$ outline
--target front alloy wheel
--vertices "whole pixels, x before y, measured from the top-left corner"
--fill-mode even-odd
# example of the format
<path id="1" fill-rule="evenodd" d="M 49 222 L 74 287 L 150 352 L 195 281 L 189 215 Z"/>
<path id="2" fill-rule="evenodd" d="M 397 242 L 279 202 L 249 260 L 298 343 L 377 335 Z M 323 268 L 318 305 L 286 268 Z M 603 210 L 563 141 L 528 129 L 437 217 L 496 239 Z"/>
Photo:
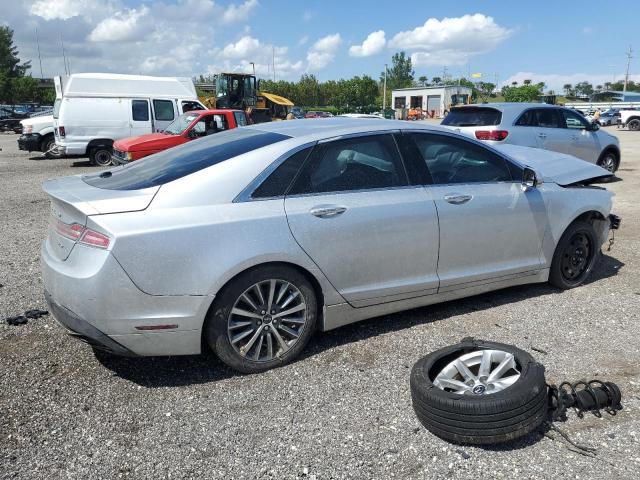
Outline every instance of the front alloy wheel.
<path id="1" fill-rule="evenodd" d="M 600 161 L 598 165 L 605 169 L 614 174 L 617 169 L 617 160 L 616 156 L 612 153 L 607 153 Z"/>
<path id="2" fill-rule="evenodd" d="M 227 324 L 228 338 L 235 351 L 241 356 L 257 362 L 269 362 L 275 358 L 280 357 L 293 347 L 299 339 L 305 327 L 306 321 L 306 305 L 303 297 L 299 289 L 287 281 L 278 279 L 270 279 L 255 283 L 239 296 L 230 312 Z"/>

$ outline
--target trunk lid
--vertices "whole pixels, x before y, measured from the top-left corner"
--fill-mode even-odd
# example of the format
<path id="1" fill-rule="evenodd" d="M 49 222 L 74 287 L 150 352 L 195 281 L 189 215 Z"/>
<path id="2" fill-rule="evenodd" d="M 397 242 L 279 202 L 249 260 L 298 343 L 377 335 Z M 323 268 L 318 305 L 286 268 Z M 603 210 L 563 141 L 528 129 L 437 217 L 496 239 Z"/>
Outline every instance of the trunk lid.
<path id="1" fill-rule="evenodd" d="M 552 182 L 562 186 L 578 183 L 592 182 L 613 176 L 613 174 L 601 167 L 569 155 L 548 150 L 505 144 L 492 146 L 497 150 L 512 158 L 524 166 L 528 166 L 541 175 L 543 181 Z"/>
<path id="2" fill-rule="evenodd" d="M 60 260 L 66 260 L 78 239 L 69 238 L 69 233 L 73 233 L 74 229 L 85 228 L 87 221 L 87 217 L 91 215 L 111 214 L 138 211 L 146 209 L 151 202 L 160 187 L 153 187 L 141 190 L 108 190 L 90 186 L 82 180 L 80 175 L 50 180 L 43 182 L 43 189 L 49 196 L 51 200 L 51 212 L 47 243 L 50 253 Z"/>

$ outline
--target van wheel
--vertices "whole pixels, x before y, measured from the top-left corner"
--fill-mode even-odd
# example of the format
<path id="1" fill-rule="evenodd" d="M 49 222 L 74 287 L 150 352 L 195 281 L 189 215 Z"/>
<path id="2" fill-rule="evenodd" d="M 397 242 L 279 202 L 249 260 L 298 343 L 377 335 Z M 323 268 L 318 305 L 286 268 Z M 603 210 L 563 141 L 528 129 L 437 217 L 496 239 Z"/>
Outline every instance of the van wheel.
<path id="1" fill-rule="evenodd" d="M 101 146 L 99 147 L 94 147 L 90 152 L 90 156 L 89 156 L 91 164 L 104 167 L 111 165 L 112 147 Z"/>

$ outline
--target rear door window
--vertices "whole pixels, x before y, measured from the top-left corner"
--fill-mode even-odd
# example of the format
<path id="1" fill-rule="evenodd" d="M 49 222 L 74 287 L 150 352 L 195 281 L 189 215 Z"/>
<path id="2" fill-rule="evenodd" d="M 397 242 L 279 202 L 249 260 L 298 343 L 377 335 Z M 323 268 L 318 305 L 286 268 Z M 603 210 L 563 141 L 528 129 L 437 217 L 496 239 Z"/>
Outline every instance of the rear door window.
<path id="1" fill-rule="evenodd" d="M 167 183 L 245 153 L 289 138 L 285 135 L 250 129 L 232 129 L 215 135 L 207 136 L 198 141 L 190 142 L 158 153 L 116 169 L 82 176 L 84 182 L 95 187 L 112 190 L 133 190 L 149 188 Z"/>
<path id="2" fill-rule="evenodd" d="M 286 192 L 311 151 L 313 147 L 309 147 L 293 154 L 278 166 L 260 185 L 250 196 L 255 199 L 271 198 L 283 196 Z"/>
<path id="3" fill-rule="evenodd" d="M 557 110 L 553 108 L 537 108 L 533 109 L 530 109 L 524 112 L 518 119 L 515 124 L 518 126 L 526 126 L 548 128 L 561 128 L 563 127 Z"/>
<path id="4" fill-rule="evenodd" d="M 174 111 L 173 102 L 169 100 L 160 100 L 154 99 L 153 101 L 154 115 L 156 120 L 161 121 L 172 121 L 174 118 Z"/>
<path id="5" fill-rule="evenodd" d="M 461 127 L 472 126 L 491 126 L 500 125 L 502 118 L 502 114 L 500 111 L 493 108 L 479 107 L 462 107 L 460 108 L 453 108 L 440 124 L 444 125 Z"/>

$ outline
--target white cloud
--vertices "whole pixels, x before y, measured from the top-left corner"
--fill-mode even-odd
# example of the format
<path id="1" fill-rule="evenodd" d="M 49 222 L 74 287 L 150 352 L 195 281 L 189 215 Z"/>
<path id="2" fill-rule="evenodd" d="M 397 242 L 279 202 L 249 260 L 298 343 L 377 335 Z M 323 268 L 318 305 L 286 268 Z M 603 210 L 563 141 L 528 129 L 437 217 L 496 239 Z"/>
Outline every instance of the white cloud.
<path id="1" fill-rule="evenodd" d="M 321 70 L 331 63 L 334 59 L 337 51 L 342 42 L 340 34 L 336 33 L 337 34 L 328 35 L 317 40 L 307 53 L 308 70 Z"/>
<path id="2" fill-rule="evenodd" d="M 133 9 L 126 11 L 116 13 L 111 18 L 107 18 L 98 23 L 89 35 L 88 39 L 93 42 L 117 42 L 135 40 L 145 33 L 145 29 L 143 23 L 144 18 L 149 14 L 149 8 L 144 6 L 139 10 Z"/>
<path id="3" fill-rule="evenodd" d="M 306 35 L 302 36 L 298 42 L 298 45 L 301 46 L 305 45 L 309 41 L 309 37 Z"/>
<path id="4" fill-rule="evenodd" d="M 361 45 L 354 45 L 350 47 L 349 52 L 350 56 L 357 57 L 367 57 L 381 52 L 384 48 L 386 43 L 385 33 L 382 29 L 369 34 Z"/>
<path id="5" fill-rule="evenodd" d="M 512 30 L 496 24 L 492 17 L 481 14 L 476 14 L 453 18 L 445 18 L 441 20 L 430 18 L 422 25 L 412 30 L 400 32 L 393 37 L 387 44 L 391 47 L 409 50 L 412 54 L 412 60 L 415 66 L 452 65 L 460 65 L 468 62 L 469 57 L 491 51 L 512 34 Z"/>
<path id="6" fill-rule="evenodd" d="M 222 19 L 224 23 L 233 23 L 242 21 L 246 21 L 251 12 L 258 4 L 258 0 L 246 0 L 245 2 L 239 5 L 232 4 L 227 7 L 222 15 Z"/>
<path id="7" fill-rule="evenodd" d="M 33 15 L 38 16 L 46 20 L 67 20 L 74 17 L 81 16 L 89 17 L 91 13 L 103 9 L 101 8 L 112 2 L 108 1 L 92 0 L 37 0 L 30 7 L 29 12 Z"/>
<path id="8" fill-rule="evenodd" d="M 603 85 L 607 82 L 613 82 L 612 75 L 600 74 L 579 73 L 571 74 L 540 74 L 532 72 L 519 72 L 502 81 L 500 86 L 509 85 L 515 81 L 522 84 L 525 79 L 529 79 L 534 83 L 545 82 L 545 90 L 553 90 L 557 93 L 563 93 L 563 84 L 570 84 L 574 85 L 580 82 L 586 81 L 590 83 L 595 87 L 597 85 Z M 640 74 L 630 75 L 629 78 L 635 82 L 640 81 Z M 623 80 L 623 75 L 617 75 L 615 79 L 617 81 Z"/>

